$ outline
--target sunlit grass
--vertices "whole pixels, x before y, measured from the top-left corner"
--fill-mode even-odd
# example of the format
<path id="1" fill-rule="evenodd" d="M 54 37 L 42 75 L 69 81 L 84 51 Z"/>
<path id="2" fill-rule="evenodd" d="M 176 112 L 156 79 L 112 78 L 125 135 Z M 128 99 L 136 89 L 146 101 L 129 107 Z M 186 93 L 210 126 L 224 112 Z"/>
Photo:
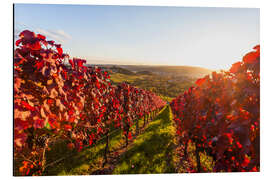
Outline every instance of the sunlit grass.
<path id="1" fill-rule="evenodd" d="M 115 174 L 139 174 L 162 173 L 169 173 L 186 172 L 184 165 L 182 170 L 176 170 L 176 163 L 177 159 L 175 156 L 175 128 L 173 124 L 171 109 L 167 105 L 158 115 L 154 120 L 149 122 L 144 131 L 139 135 L 134 140 L 125 152 L 120 157 L 120 159 L 112 173 Z M 44 175 L 88 175 L 98 170 L 100 170 L 104 161 L 103 156 L 106 143 L 105 144 L 105 138 L 96 143 L 94 146 L 87 148 L 80 152 L 68 150 L 65 142 L 60 142 L 54 145 L 53 149 L 47 152 L 47 162 L 49 163 L 62 157 L 68 155 L 68 157 L 58 163 L 47 168 Z M 110 137 L 109 149 L 113 152 L 117 149 L 125 144 L 125 140 L 121 130 L 113 132 Z M 201 165 L 205 170 L 207 172 L 212 172 L 213 162 L 212 158 L 203 153 L 200 153 Z M 195 146 L 191 143 L 188 148 L 188 152 L 190 161 L 196 168 L 196 161 L 194 152 Z M 136 132 L 136 123 L 130 128 L 134 139 L 134 135 Z M 139 119 L 139 127 L 142 128 L 143 124 L 143 120 Z M 110 165 L 107 164 L 105 167 Z"/>
<path id="2" fill-rule="evenodd" d="M 99 141 L 91 147 L 85 148 L 82 152 L 71 151 L 67 148 L 67 144 L 64 142 L 60 142 L 56 144 L 52 147 L 52 151 L 47 151 L 47 156 L 48 162 L 52 162 L 64 156 L 69 155 L 69 156 L 54 166 L 49 166 L 46 170 L 46 175 L 88 175 L 101 168 L 104 161 L 103 157 L 104 151 L 106 145 L 105 138 Z M 109 150 L 112 151 L 122 146 L 125 142 L 125 140 L 121 129 L 115 131 L 110 135 L 109 140 Z M 135 134 L 136 130 L 136 124 L 134 123 L 131 129 L 132 134 Z M 139 127 L 142 127 L 144 123 L 142 119 L 139 119 Z"/>
<path id="3" fill-rule="evenodd" d="M 135 79 L 140 77 L 141 76 L 131 75 L 127 75 L 119 73 L 113 73 L 109 75 L 111 76 L 110 79 L 115 83 L 127 82 L 131 83 L 134 82 Z"/>
<path id="4" fill-rule="evenodd" d="M 58 163 L 54 166 L 51 166 L 46 169 L 46 175 L 87 175 L 96 170 L 101 166 L 102 166 L 103 160 L 103 156 L 106 143 L 105 142 L 105 138 L 95 144 L 94 146 L 87 148 L 80 152 L 76 152 L 76 151 L 70 154 L 70 156 L 66 158 L 62 161 Z M 119 130 L 112 134 L 110 137 L 109 145 L 110 149 L 116 148 L 120 146 L 124 141 L 121 130 Z M 49 152 L 47 155 L 49 159 L 54 159 L 54 160 L 58 158 L 57 155 L 61 155 L 61 153 L 57 152 Z M 66 144 L 61 147 L 55 149 L 58 151 L 61 149 L 67 149 L 65 148 Z M 62 155 L 63 157 L 63 152 Z"/>
<path id="5" fill-rule="evenodd" d="M 175 168 L 172 159 L 173 146 L 174 142 L 173 142 L 175 130 L 172 124 L 171 118 L 171 114 L 170 110 L 167 105 L 160 113 L 149 125 L 145 130 L 145 132 L 137 137 L 132 146 L 122 157 L 119 163 L 114 170 L 112 174 L 134 174 L 157 173 L 175 173 Z"/>

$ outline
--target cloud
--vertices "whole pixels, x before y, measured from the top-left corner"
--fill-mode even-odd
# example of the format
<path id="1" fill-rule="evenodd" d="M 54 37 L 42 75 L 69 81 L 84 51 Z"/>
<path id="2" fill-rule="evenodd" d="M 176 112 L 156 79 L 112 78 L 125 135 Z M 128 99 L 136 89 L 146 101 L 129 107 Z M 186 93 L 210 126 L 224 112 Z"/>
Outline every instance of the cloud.
<path id="1" fill-rule="evenodd" d="M 71 36 L 62 30 L 58 30 L 53 33 L 59 34 L 58 35 L 63 37 L 69 40 L 72 38 Z"/>
<path id="2" fill-rule="evenodd" d="M 36 33 L 39 33 L 45 36 L 49 40 L 53 40 L 57 42 L 55 43 L 64 43 L 69 40 L 73 38 L 69 35 L 69 34 L 62 30 L 47 30 L 39 28 L 36 28 Z"/>
<path id="3" fill-rule="evenodd" d="M 71 35 L 70 35 L 66 32 L 65 31 L 60 29 L 56 30 L 46 29 L 36 27 L 29 25 L 27 25 L 21 22 L 16 21 L 15 23 L 14 32 L 14 37 L 15 39 L 19 38 L 19 33 L 26 29 L 34 32 L 37 34 L 41 34 L 45 36 L 46 36 L 47 40 L 53 40 L 57 42 L 55 43 L 64 43 L 67 41 L 72 39 Z"/>
<path id="4" fill-rule="evenodd" d="M 15 27 L 14 32 L 13 36 L 14 34 L 14 38 L 16 41 L 19 37 L 19 34 L 21 31 L 22 30 L 16 28 Z"/>

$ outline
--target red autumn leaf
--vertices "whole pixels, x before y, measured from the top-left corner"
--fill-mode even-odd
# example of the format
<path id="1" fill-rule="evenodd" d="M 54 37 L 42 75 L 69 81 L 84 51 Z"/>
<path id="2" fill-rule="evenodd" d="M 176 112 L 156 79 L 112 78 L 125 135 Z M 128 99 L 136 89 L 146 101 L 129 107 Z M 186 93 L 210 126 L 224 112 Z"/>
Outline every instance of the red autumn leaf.
<path id="1" fill-rule="evenodd" d="M 17 45 L 15 46 L 19 46 L 20 42 L 21 44 L 22 39 L 18 39 L 15 44 Z"/>
<path id="2" fill-rule="evenodd" d="M 50 105 L 54 103 L 54 100 L 52 99 L 48 99 L 47 103 Z"/>
<path id="3" fill-rule="evenodd" d="M 102 128 L 100 127 L 98 127 L 97 133 L 101 133 L 102 132 Z"/>
<path id="4" fill-rule="evenodd" d="M 53 45 L 54 45 L 55 42 L 53 41 L 47 41 L 48 44 Z"/>
<path id="5" fill-rule="evenodd" d="M 256 50 L 256 51 L 260 51 L 260 45 L 256 45 L 256 46 L 252 48 Z"/>
<path id="6" fill-rule="evenodd" d="M 21 101 L 22 105 L 27 109 L 31 111 L 35 111 L 35 108 L 31 106 L 31 105 L 24 101 Z"/>
<path id="7" fill-rule="evenodd" d="M 83 144 L 80 140 L 79 144 L 77 141 L 78 145 L 77 146 L 78 153 L 79 152 L 81 151 L 83 147 Z"/>
<path id="8" fill-rule="evenodd" d="M 62 56 L 63 52 L 62 48 L 57 48 L 57 50 L 60 56 Z"/>
<path id="9" fill-rule="evenodd" d="M 228 139 L 230 144 L 234 143 L 233 142 L 232 134 L 230 133 L 225 133 L 225 137 L 226 135 Z"/>
<path id="10" fill-rule="evenodd" d="M 201 78 L 197 80 L 196 83 L 199 87 L 200 86 L 207 80 L 205 78 Z"/>
<path id="11" fill-rule="evenodd" d="M 250 161 L 250 160 L 245 156 L 244 160 L 241 165 L 241 166 L 245 167 L 248 166 L 248 165 Z"/>
<path id="12" fill-rule="evenodd" d="M 255 126 L 252 124 L 250 128 L 251 131 L 254 131 L 255 130 Z"/>
<path id="13" fill-rule="evenodd" d="M 253 64 L 255 61 L 256 63 L 256 61 L 258 58 L 259 57 L 257 52 L 250 52 L 246 54 L 243 58 L 243 62 L 247 63 L 248 64 Z"/>
<path id="14" fill-rule="evenodd" d="M 37 34 L 37 37 L 42 40 L 45 40 L 46 38 L 46 37 L 40 34 Z"/>
<path id="15" fill-rule="evenodd" d="M 237 140 L 236 144 L 239 149 L 241 149 L 243 147 L 242 144 L 240 144 Z"/>
<path id="16" fill-rule="evenodd" d="M 19 37 L 26 40 L 30 40 L 34 38 L 35 38 L 35 33 L 28 30 L 25 30 L 19 34 Z"/>
<path id="17" fill-rule="evenodd" d="M 72 122 L 70 123 L 74 122 L 75 118 L 75 116 L 71 116 L 73 117 L 69 118 L 69 122 Z"/>
<path id="18" fill-rule="evenodd" d="M 89 140 L 89 145 L 92 145 L 93 143 L 93 139 L 91 137 Z"/>
<path id="19" fill-rule="evenodd" d="M 68 113 L 68 115 L 73 115 L 74 113 L 74 111 L 73 110 L 69 110 Z"/>
<path id="20" fill-rule="evenodd" d="M 258 172 L 258 170 L 256 166 L 254 166 L 251 171 L 254 172 Z"/>
<path id="21" fill-rule="evenodd" d="M 37 70 L 41 69 L 44 65 L 44 61 L 39 61 L 41 62 L 37 62 L 35 65 L 35 66 L 37 69 Z"/>
<path id="22" fill-rule="evenodd" d="M 99 90 L 100 88 L 100 84 L 98 80 L 96 82 L 96 86 Z"/>
<path id="23" fill-rule="evenodd" d="M 231 68 L 230 71 L 231 73 L 235 73 L 239 71 L 239 67 L 240 68 L 242 63 L 240 62 L 236 62 L 238 63 L 234 63 Z"/>
<path id="24" fill-rule="evenodd" d="M 81 60 L 77 60 L 77 63 L 78 67 L 83 67 L 83 64 L 87 61 Z"/>
<path id="25" fill-rule="evenodd" d="M 59 55 L 62 56 L 63 52 L 63 51 L 60 44 L 56 44 L 55 46 Z"/>
<path id="26" fill-rule="evenodd" d="M 39 41 L 35 41 L 33 44 L 29 44 L 29 48 L 32 50 L 40 50 L 41 49 L 41 45 Z"/>
<path id="27" fill-rule="evenodd" d="M 64 127 L 65 130 L 68 131 L 72 130 L 72 126 L 68 124 L 65 124 Z"/>
<path id="28" fill-rule="evenodd" d="M 132 139 L 132 135 L 131 132 L 129 132 L 128 137 L 129 140 Z"/>
<path id="29" fill-rule="evenodd" d="M 74 67 L 74 61 L 70 59 L 69 62 L 72 67 L 73 69 Z"/>

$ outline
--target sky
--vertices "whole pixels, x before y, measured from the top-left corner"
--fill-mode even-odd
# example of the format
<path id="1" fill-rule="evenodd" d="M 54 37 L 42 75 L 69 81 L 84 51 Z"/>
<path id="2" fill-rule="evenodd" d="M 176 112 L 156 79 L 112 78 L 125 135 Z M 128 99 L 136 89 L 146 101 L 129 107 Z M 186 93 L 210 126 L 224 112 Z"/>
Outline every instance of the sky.
<path id="1" fill-rule="evenodd" d="M 78 57 L 87 59 L 88 63 L 97 64 L 125 64 L 148 65 L 174 65 L 197 66 L 207 68 L 214 70 L 227 69 L 234 63 L 242 59 L 243 55 L 252 50 L 254 46 L 260 43 L 260 10 L 256 8 L 218 8 L 196 7 L 165 7 L 143 6 L 105 6 L 83 5 L 65 5 L 25 4 L 15 4 L 14 13 L 14 22 L 15 36 L 26 29 L 45 35 L 48 40 L 54 40 L 62 45 L 64 52 L 69 54 L 72 57 Z"/>

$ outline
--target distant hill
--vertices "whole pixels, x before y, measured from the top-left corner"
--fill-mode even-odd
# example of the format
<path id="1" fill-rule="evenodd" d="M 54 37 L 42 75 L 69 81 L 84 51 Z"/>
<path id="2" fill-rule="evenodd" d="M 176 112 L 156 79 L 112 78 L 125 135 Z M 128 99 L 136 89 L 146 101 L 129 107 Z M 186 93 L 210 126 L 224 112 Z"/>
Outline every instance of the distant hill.
<path id="1" fill-rule="evenodd" d="M 139 65 L 118 65 L 121 67 L 129 70 L 135 72 L 149 72 L 161 75 L 165 75 L 180 76 L 187 76 L 195 78 L 198 78 L 206 75 L 211 73 L 212 71 L 212 70 L 204 68 L 199 67 L 185 66 L 157 66 Z"/>
<path id="2" fill-rule="evenodd" d="M 139 71 L 135 73 L 138 75 L 152 75 L 153 73 L 149 71 Z"/>
<path id="3" fill-rule="evenodd" d="M 168 98 L 173 98 L 177 96 L 182 93 L 190 87 L 195 85 L 196 80 L 212 72 L 213 71 L 205 68 L 185 66 L 161 66 L 139 65 L 115 65 L 103 64 L 101 65 L 89 64 L 89 66 L 99 66 L 102 70 L 110 72 L 111 81 L 115 84 L 126 82 L 136 87 L 139 87 L 143 89 L 149 90 L 163 97 Z"/>
<path id="4" fill-rule="evenodd" d="M 134 75 L 135 73 L 127 69 L 128 68 L 123 68 L 119 66 L 113 66 L 109 68 L 112 72 L 115 72 L 128 75 Z"/>
<path id="5" fill-rule="evenodd" d="M 102 69 L 103 70 L 109 71 L 110 72 L 123 74 L 128 75 L 135 75 L 135 72 L 132 71 L 128 69 L 124 68 L 122 68 L 122 67 L 118 65 L 102 64 L 88 64 L 85 66 L 89 67 L 93 67 L 96 66 Z"/>
<path id="6" fill-rule="evenodd" d="M 152 75 L 154 74 L 164 76 L 170 76 L 182 78 L 187 77 L 194 78 L 196 79 L 204 76 L 210 74 L 213 70 L 208 69 L 206 68 L 190 66 L 163 66 L 143 65 L 120 65 L 102 64 L 96 65 L 98 66 L 105 70 L 123 74 L 128 75 Z M 93 64 L 89 65 L 87 66 L 96 66 Z"/>

